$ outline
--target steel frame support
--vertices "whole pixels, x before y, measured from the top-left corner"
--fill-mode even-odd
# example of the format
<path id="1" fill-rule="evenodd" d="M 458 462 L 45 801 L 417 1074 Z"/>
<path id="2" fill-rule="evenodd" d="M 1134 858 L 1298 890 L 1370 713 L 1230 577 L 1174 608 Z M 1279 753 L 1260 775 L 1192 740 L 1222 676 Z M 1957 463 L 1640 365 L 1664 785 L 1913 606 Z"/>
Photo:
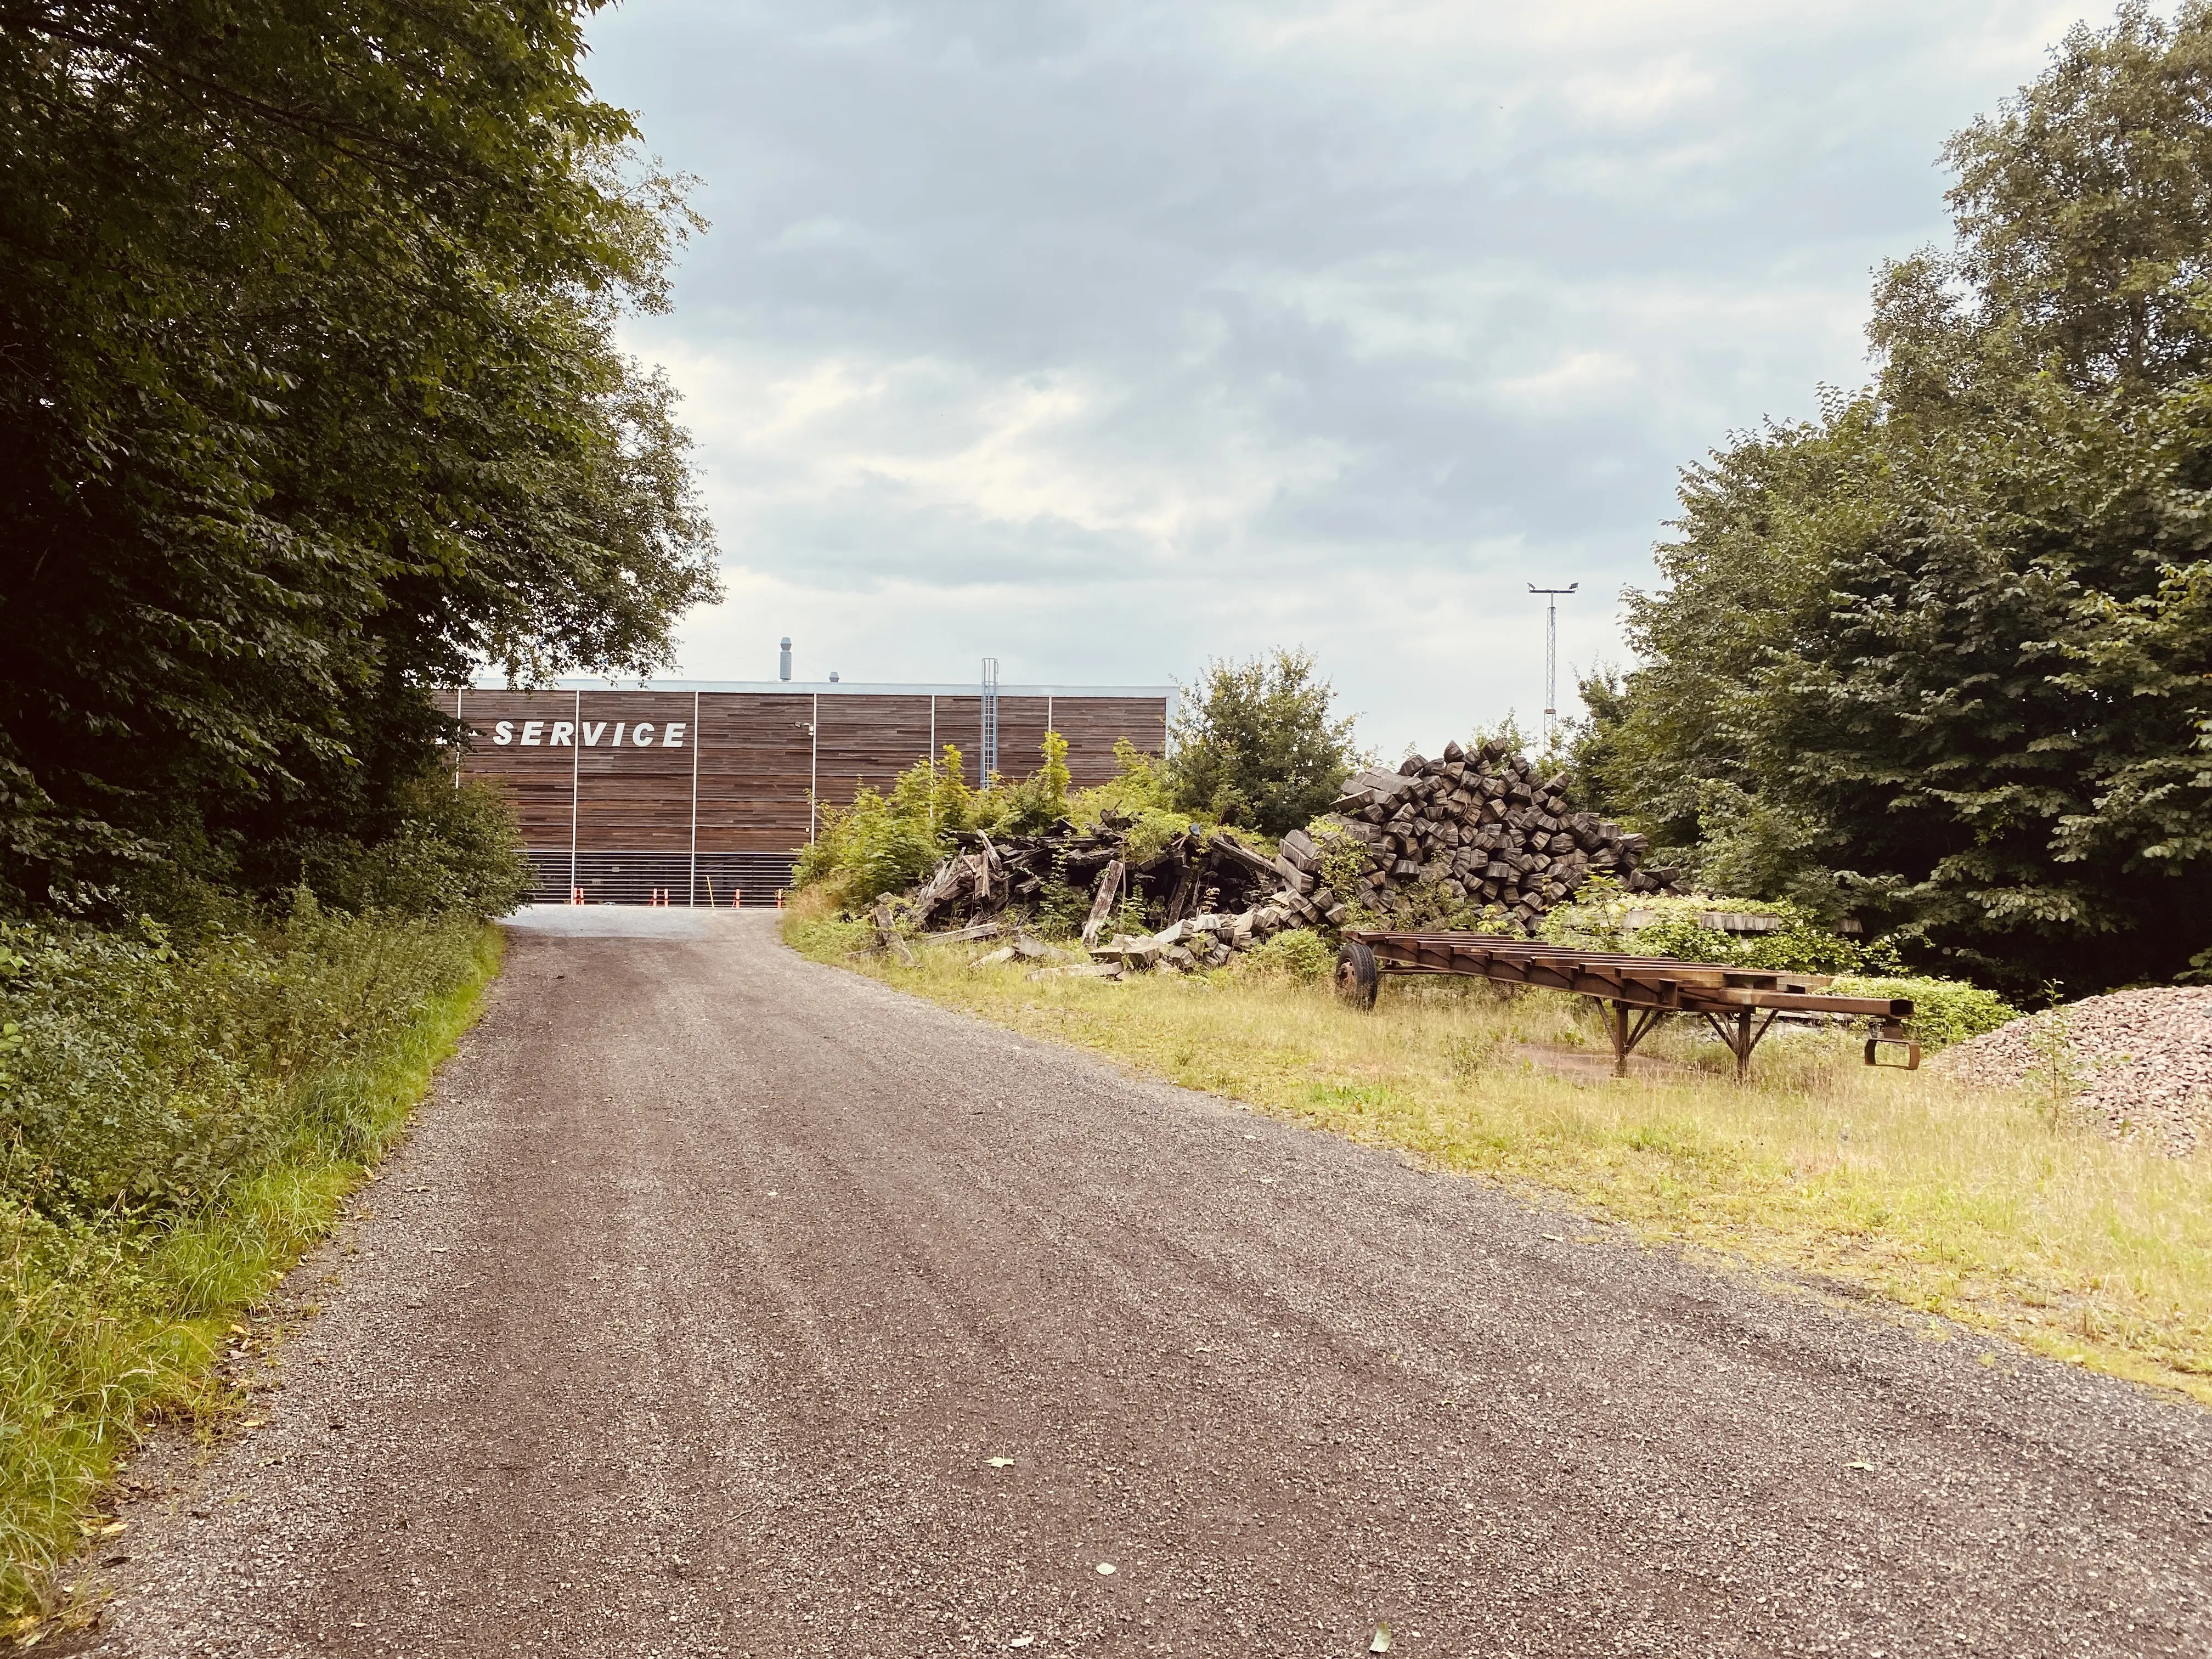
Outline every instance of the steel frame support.
<path id="1" fill-rule="evenodd" d="M 1741 1083 L 1746 1080 L 1753 1052 L 1779 1015 L 1780 1010 L 1766 1010 L 1763 1021 L 1758 1018 L 1759 1010 L 1747 1007 L 1726 1013 L 1704 1012 L 1704 1018 L 1734 1055 L 1736 1062 L 1736 1080 Z"/>

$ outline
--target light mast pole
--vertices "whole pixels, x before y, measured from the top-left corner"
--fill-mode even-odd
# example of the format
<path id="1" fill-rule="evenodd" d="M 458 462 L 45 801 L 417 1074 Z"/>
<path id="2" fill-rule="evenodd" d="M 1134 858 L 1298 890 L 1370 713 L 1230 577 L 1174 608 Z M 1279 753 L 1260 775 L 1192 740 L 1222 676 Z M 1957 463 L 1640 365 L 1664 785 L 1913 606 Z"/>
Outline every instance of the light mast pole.
<path id="1" fill-rule="evenodd" d="M 1557 720 L 1556 701 L 1556 602 L 1558 597 L 1576 593 L 1579 586 L 1578 581 L 1562 588 L 1548 588 L 1529 584 L 1528 590 L 1532 594 L 1547 597 L 1545 665 L 1546 690 L 1543 732 L 1544 744 L 1547 753 L 1553 746 Z"/>

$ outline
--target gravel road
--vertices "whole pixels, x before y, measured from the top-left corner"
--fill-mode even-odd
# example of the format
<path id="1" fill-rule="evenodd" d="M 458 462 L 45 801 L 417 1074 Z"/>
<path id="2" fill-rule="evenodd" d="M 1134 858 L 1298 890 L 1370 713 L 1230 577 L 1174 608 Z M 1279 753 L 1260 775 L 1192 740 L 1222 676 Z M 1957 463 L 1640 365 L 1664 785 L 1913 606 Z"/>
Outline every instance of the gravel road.
<path id="1" fill-rule="evenodd" d="M 1418 1656 L 2188 1654 L 2212 1651 L 2212 1437 L 2200 1412 L 1942 1327 L 1643 1250 L 1620 1232 L 980 1024 L 784 951 L 770 916 L 584 912 L 518 927 L 506 976 L 404 1148 L 287 1294 L 320 1310 L 240 1363 L 281 1381 L 211 1457 L 149 1455 L 132 1472 L 149 1488 L 86 1581 L 114 1588 L 99 1629 L 49 1650 L 106 1655 L 927 1656 L 991 1652 L 1344 1656 L 1381 1650 Z"/>

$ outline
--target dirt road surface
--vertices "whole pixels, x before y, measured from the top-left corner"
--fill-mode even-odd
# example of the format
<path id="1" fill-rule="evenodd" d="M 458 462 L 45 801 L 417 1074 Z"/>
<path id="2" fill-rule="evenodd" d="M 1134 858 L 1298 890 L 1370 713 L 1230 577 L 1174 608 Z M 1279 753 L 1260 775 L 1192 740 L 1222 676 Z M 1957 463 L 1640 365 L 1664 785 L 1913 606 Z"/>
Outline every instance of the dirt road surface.
<path id="1" fill-rule="evenodd" d="M 96 1632 L 57 1646 L 104 1655 L 704 1656 L 1151 1655 L 1351 1656 L 1380 1650 L 1412 1656 L 2203 1654 L 2212 1650 L 2212 1437 L 2199 1411 L 1936 1327 L 1644 1251 L 1617 1231 L 976 1024 L 790 954 L 771 917 L 595 912 L 520 929 L 495 1002 L 343 1235 L 295 1276 L 290 1294 L 321 1305 L 280 1348 L 281 1382 L 210 1460 L 156 1459 L 97 1580 L 116 1592 Z"/>

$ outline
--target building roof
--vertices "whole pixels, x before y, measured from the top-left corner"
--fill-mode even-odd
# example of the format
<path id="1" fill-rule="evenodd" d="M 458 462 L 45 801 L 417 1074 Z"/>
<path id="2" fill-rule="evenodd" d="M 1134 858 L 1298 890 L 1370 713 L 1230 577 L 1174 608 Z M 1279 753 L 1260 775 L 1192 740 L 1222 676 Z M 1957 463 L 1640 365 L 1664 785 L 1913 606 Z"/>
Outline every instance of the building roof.
<path id="1" fill-rule="evenodd" d="M 979 684 L 873 684 L 855 682 L 799 681 L 735 682 L 679 679 L 644 681 L 633 679 L 560 678 L 529 690 L 774 694 L 979 696 L 982 689 Z M 1175 697 L 1179 689 L 1171 684 L 1121 686 L 1000 684 L 996 689 L 1000 697 Z M 502 678 L 483 675 L 465 688 L 486 691 L 510 690 Z"/>

